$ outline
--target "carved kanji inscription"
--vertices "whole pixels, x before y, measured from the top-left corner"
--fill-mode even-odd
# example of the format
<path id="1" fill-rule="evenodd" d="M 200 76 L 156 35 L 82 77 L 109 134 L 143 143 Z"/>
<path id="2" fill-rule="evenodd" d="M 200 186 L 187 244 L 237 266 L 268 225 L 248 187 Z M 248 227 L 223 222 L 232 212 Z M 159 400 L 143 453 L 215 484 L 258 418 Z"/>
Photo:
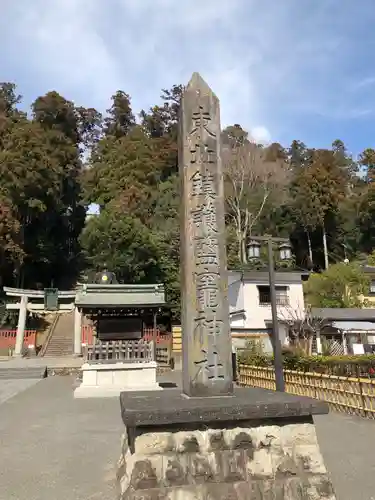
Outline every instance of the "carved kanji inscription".
<path id="1" fill-rule="evenodd" d="M 183 189 L 181 229 L 182 315 L 183 349 L 183 391 L 189 396 L 201 396 L 230 395 L 233 391 L 231 359 L 231 345 L 227 291 L 223 182 L 220 152 L 220 134 L 219 101 L 199 75 L 194 74 L 183 95 L 180 129 L 180 143 L 179 158 Z"/>

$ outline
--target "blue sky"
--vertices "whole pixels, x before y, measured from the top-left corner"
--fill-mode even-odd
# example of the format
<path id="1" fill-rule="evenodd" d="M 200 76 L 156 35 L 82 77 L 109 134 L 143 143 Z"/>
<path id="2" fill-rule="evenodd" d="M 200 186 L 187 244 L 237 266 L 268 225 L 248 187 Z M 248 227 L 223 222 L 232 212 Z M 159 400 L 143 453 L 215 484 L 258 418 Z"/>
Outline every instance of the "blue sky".
<path id="1" fill-rule="evenodd" d="M 285 145 L 298 138 L 315 147 L 329 146 L 335 138 L 342 138 L 354 155 L 366 147 L 375 147 L 374 121 L 375 117 L 375 0 L 226 0 L 2 0 L 0 23 L 0 80 L 16 82 L 27 106 L 37 97 L 50 90 L 56 90 L 79 105 L 93 106 L 102 111 L 108 107 L 110 96 L 119 88 L 131 94 L 135 112 L 159 102 L 160 89 L 187 82 L 193 71 L 199 71 L 221 99 L 223 125 L 239 123 L 258 139 L 272 139 Z"/>

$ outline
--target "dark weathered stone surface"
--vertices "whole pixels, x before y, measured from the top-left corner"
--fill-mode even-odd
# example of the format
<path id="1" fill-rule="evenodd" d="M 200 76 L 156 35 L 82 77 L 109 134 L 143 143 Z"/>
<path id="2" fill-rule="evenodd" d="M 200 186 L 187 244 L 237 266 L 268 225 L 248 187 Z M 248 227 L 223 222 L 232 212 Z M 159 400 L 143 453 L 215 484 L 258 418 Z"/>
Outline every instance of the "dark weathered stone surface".
<path id="1" fill-rule="evenodd" d="M 124 435 L 122 453 L 118 466 L 121 495 L 121 499 L 216 500 L 335 500 L 334 492 L 319 449 L 314 424 L 305 422 L 305 418 L 299 417 L 293 424 L 281 419 L 280 425 L 256 425 L 252 427 L 247 423 L 240 423 L 234 428 L 227 428 L 223 422 L 221 429 L 213 429 L 208 426 L 201 430 L 189 431 L 181 431 L 173 428 L 167 433 L 168 426 L 161 428 L 159 432 L 146 427 L 140 430 L 141 434 L 135 438 L 135 450 L 133 454 L 127 444 L 127 434 Z M 186 445 L 194 441 L 194 448 Z M 218 448 L 218 442 L 223 445 Z"/>
<path id="2" fill-rule="evenodd" d="M 320 494 L 314 481 L 304 481 L 299 478 L 293 478 L 286 481 L 259 481 L 227 483 L 212 483 L 195 487 L 184 487 L 179 491 L 169 488 L 154 490 L 132 492 L 125 500 L 334 500 L 333 495 L 316 496 Z"/>
<path id="3" fill-rule="evenodd" d="M 233 391 L 229 318 L 229 307 L 227 293 L 227 278 L 225 236 L 223 176 L 220 153 L 220 137 L 221 131 L 219 101 L 198 73 L 194 73 L 184 93 L 181 105 L 179 163 L 182 190 L 181 219 L 181 272 L 183 364 L 183 392 L 190 396 L 209 396 L 230 395 Z"/>
<path id="4" fill-rule="evenodd" d="M 154 426 L 172 424 L 194 423 L 198 424 L 219 421 L 283 418 L 297 416 L 304 416 L 328 413 L 328 406 L 324 402 L 308 398 L 256 388 L 237 388 L 233 397 L 209 398 L 187 398 L 182 395 L 179 390 L 169 390 L 157 392 L 132 393 L 128 392 L 121 393 L 120 400 L 122 416 L 124 424 L 131 427 L 140 426 Z"/>

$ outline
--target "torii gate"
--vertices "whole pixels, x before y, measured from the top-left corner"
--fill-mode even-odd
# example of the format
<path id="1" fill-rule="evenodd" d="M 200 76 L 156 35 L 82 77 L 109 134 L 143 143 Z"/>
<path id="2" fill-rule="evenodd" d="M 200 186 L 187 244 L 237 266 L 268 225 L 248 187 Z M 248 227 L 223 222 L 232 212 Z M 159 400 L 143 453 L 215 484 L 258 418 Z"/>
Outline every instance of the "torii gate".
<path id="1" fill-rule="evenodd" d="M 9 310 L 18 310 L 19 313 L 16 338 L 16 342 L 14 356 L 21 356 L 24 340 L 24 336 L 27 316 L 27 312 L 46 313 L 64 313 L 74 311 L 74 355 L 81 355 L 82 351 L 81 340 L 82 314 L 75 305 L 76 291 L 57 291 L 57 302 L 56 307 L 50 309 L 45 306 L 45 290 L 34 290 L 3 287 L 4 291 L 8 297 L 19 297 L 19 302 L 15 303 L 7 303 L 5 307 Z"/>
<path id="2" fill-rule="evenodd" d="M 6 308 L 10 310 L 19 310 L 19 314 L 14 355 L 21 356 L 24 339 L 27 312 L 37 312 L 41 314 L 49 312 L 60 313 L 74 312 L 74 355 L 82 355 L 82 318 L 85 313 L 100 313 L 109 310 L 114 311 L 127 309 L 142 315 L 145 311 L 149 311 L 153 314 L 154 328 L 154 335 L 156 335 L 156 317 L 161 308 L 166 307 L 163 284 L 144 285 L 114 284 L 109 285 L 87 284 L 78 284 L 76 290 L 62 291 L 55 289 L 33 290 L 4 287 L 5 294 L 10 297 L 19 297 L 20 302 L 7 304 Z M 52 291 L 52 295 L 47 294 Z"/>

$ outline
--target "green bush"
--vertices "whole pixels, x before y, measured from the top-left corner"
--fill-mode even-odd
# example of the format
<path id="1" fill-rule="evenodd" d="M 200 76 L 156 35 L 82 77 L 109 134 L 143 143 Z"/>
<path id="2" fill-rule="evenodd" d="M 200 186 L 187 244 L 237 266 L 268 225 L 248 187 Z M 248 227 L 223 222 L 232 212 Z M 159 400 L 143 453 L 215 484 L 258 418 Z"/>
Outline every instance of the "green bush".
<path id="1" fill-rule="evenodd" d="M 265 352 L 264 354 L 264 349 L 263 344 L 261 340 L 257 340 L 249 340 L 246 344 L 245 348 L 238 356 L 238 362 L 255 366 L 270 366 L 270 358 Z"/>
<path id="2" fill-rule="evenodd" d="M 375 355 L 323 356 L 325 355 L 313 356 L 305 356 L 292 348 L 285 348 L 283 351 L 283 365 L 285 369 L 290 370 L 308 372 L 315 372 L 335 375 L 352 377 L 361 376 L 375 376 Z M 239 363 L 262 367 L 274 367 L 274 357 L 266 354 L 260 354 L 244 350 L 238 358 Z"/>

